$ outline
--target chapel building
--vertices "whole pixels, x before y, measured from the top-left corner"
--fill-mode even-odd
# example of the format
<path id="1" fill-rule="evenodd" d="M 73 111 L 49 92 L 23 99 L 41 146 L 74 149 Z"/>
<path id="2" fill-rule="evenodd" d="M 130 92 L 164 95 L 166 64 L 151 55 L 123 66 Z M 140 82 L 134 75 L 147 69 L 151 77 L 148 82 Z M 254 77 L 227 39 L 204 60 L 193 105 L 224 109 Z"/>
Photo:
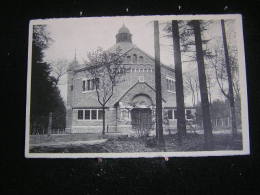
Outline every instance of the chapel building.
<path id="1" fill-rule="evenodd" d="M 155 62 L 154 58 L 147 54 L 132 43 L 132 35 L 127 27 L 123 25 L 116 35 L 116 44 L 109 49 L 111 50 L 120 49 L 124 55 L 123 64 L 129 71 L 124 75 L 124 80 L 114 87 L 114 94 L 106 105 L 106 133 L 117 133 L 128 134 L 135 133 L 136 129 L 148 128 L 155 131 L 155 110 L 156 106 L 155 79 Z M 82 67 L 75 59 L 68 69 L 67 100 L 66 133 L 102 133 L 102 110 L 97 98 L 96 90 L 93 86 L 93 78 L 87 74 L 87 67 Z M 163 118 L 165 127 L 164 132 L 168 129 L 176 129 L 176 104 L 175 81 L 175 73 L 172 67 L 161 64 L 161 80 L 162 94 Z M 189 120 L 192 110 L 186 108 L 186 116 Z"/>

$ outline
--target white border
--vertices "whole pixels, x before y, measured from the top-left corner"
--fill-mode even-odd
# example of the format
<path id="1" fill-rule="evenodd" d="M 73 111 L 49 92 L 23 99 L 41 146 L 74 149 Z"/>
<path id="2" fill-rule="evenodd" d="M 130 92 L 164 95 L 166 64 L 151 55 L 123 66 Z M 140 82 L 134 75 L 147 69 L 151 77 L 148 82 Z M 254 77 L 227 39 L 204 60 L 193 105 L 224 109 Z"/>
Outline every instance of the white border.
<path id="1" fill-rule="evenodd" d="M 123 18 L 135 18 L 141 17 L 148 18 L 152 21 L 153 20 L 192 20 L 190 19 L 207 20 L 233 19 L 237 20 L 236 21 L 237 43 L 238 47 L 239 69 L 240 75 L 241 97 L 241 108 L 242 130 L 243 150 L 237 151 L 238 150 L 204 151 L 182 152 L 159 152 L 125 153 L 30 153 L 29 148 L 30 110 L 31 84 L 31 68 L 32 46 L 32 29 L 33 25 L 40 24 L 47 24 L 54 20 L 64 20 L 64 18 L 56 19 L 47 19 L 31 20 L 29 25 L 28 56 L 27 86 L 26 116 L 25 146 L 25 157 L 28 158 L 132 158 L 143 157 L 147 158 L 158 157 L 193 157 L 216 156 L 248 155 L 250 154 L 249 135 L 248 111 L 247 98 L 246 71 L 245 66 L 244 43 L 243 37 L 242 18 L 241 14 L 222 14 L 220 15 L 171 15 L 161 16 L 157 15 L 151 16 L 127 16 L 105 17 L 91 17 L 81 18 L 79 19 L 86 20 L 91 20 L 95 19 L 102 20 L 113 20 L 120 17 Z M 66 20 L 78 20 L 79 18 L 66 18 Z"/>

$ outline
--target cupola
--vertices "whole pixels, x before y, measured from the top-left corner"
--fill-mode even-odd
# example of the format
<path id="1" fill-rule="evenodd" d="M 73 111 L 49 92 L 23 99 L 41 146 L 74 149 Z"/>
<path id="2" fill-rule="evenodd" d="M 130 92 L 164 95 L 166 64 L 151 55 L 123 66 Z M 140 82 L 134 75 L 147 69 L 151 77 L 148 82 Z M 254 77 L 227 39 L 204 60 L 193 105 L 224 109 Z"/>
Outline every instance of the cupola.
<path id="1" fill-rule="evenodd" d="M 124 42 L 128 42 L 132 43 L 132 35 L 127 27 L 123 24 L 123 25 L 119 30 L 116 36 L 116 43 Z"/>

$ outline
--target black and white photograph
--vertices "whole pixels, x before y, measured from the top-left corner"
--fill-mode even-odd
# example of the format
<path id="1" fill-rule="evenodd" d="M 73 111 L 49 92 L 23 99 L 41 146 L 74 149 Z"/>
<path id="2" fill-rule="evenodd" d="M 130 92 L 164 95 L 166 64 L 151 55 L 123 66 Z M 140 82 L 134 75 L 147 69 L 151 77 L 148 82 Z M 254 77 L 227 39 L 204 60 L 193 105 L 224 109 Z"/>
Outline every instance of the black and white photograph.
<path id="1" fill-rule="evenodd" d="M 126 158 L 149 157 L 185 157 L 246 155 L 250 154 L 247 93 L 242 17 L 238 14 L 223 14 L 221 15 L 191 15 L 92 17 L 40 19 L 30 21 L 29 32 L 26 116 L 25 157 L 30 158 Z"/>

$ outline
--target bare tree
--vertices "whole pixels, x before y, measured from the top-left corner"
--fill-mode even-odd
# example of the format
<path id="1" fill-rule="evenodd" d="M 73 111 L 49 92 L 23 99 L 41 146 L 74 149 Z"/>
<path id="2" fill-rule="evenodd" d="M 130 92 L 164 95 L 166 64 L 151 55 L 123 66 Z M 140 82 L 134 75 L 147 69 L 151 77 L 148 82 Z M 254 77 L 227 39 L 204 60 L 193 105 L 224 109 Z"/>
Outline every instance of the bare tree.
<path id="1" fill-rule="evenodd" d="M 198 103 L 199 99 L 198 100 L 199 96 L 198 98 L 199 94 L 199 91 L 198 78 L 194 71 L 189 71 L 191 72 L 185 72 L 183 76 L 184 76 L 184 85 L 186 93 L 191 94 L 192 105 L 194 106 Z"/>
<path id="2" fill-rule="evenodd" d="M 218 85 L 221 92 L 224 96 L 229 102 L 231 111 L 232 131 L 233 137 L 235 137 L 237 133 L 236 120 L 235 97 L 237 97 L 239 103 L 240 101 L 240 91 L 238 75 L 237 50 L 235 46 L 229 46 L 226 37 L 225 24 L 223 20 L 221 21 L 222 33 L 222 39 L 223 45 L 219 44 L 221 40 L 214 46 L 212 54 L 214 54 L 210 57 L 209 58 L 210 64 L 214 71 L 216 80 Z"/>
<path id="3" fill-rule="evenodd" d="M 61 80 L 63 76 L 65 76 L 67 73 L 68 65 L 69 67 L 69 62 L 65 59 L 57 59 L 59 60 L 48 62 L 50 63 L 51 75 L 52 76 L 54 77 L 54 83 L 56 86 L 60 84 L 61 85 L 66 83 L 60 83 Z"/>
<path id="4" fill-rule="evenodd" d="M 88 53 L 88 57 L 89 61 L 86 64 L 87 68 L 87 72 L 91 75 L 93 83 L 92 82 L 92 87 L 96 89 L 97 99 L 102 108 L 102 112 L 103 128 L 102 133 L 104 136 L 105 132 L 105 111 L 107 102 L 110 100 L 113 95 L 114 91 L 114 88 L 119 81 L 120 83 L 120 79 L 122 75 L 126 73 L 127 69 L 123 66 L 122 61 L 123 63 L 123 56 L 121 52 L 121 50 L 117 49 L 117 50 L 113 52 L 105 51 L 101 48 L 98 48 L 98 49 Z"/>

